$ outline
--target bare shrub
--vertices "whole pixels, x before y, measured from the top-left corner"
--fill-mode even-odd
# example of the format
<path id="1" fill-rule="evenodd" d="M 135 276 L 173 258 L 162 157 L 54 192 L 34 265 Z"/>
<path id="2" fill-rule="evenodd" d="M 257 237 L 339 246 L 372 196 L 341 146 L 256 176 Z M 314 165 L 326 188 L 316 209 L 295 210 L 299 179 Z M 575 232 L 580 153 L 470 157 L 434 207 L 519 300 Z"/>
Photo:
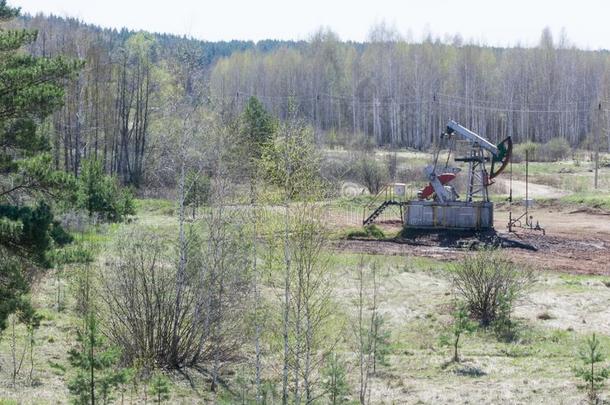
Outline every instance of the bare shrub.
<path id="1" fill-rule="evenodd" d="M 212 362 L 226 363 L 232 360 L 243 341 L 243 331 L 237 330 L 243 323 L 248 297 L 248 272 L 243 271 L 247 266 L 244 250 L 238 247 L 238 239 L 225 224 L 222 245 L 215 244 L 216 240 L 204 241 L 208 234 L 191 233 L 188 238 L 189 242 L 185 274 L 179 280 L 176 249 L 152 230 L 137 228 L 120 236 L 107 269 L 102 276 L 100 297 L 103 304 L 103 326 L 111 341 L 122 349 L 124 360 L 128 363 L 139 362 L 151 368 L 156 367 L 175 369 L 190 367 L 201 370 L 209 369 Z M 184 286 L 178 301 L 177 282 Z"/>
<path id="2" fill-rule="evenodd" d="M 570 155 L 571 151 L 571 147 L 567 140 L 563 138 L 556 137 L 551 139 L 542 146 L 540 153 L 539 160 L 544 161 L 558 161 L 562 160 L 566 158 Z"/>
<path id="3" fill-rule="evenodd" d="M 474 254 L 466 257 L 454 267 L 452 274 L 452 282 L 457 294 L 465 301 L 467 308 L 471 315 L 480 322 L 482 326 L 488 326 L 500 317 L 508 317 L 512 311 L 515 301 L 521 297 L 534 282 L 534 276 L 531 270 L 521 268 L 503 256 L 499 250 L 483 249 Z"/>
<path id="4" fill-rule="evenodd" d="M 389 176 L 385 166 L 376 160 L 374 155 L 363 154 L 360 158 L 357 164 L 357 171 L 360 183 L 364 184 L 371 194 L 377 194 L 388 180 Z"/>
<path id="5" fill-rule="evenodd" d="M 533 161 L 537 160 L 537 159 L 541 145 L 537 143 L 531 141 L 527 141 L 522 143 L 516 144 L 513 149 L 512 162 L 519 163 L 525 161 L 526 152 L 527 152 L 529 161 Z"/>
<path id="6" fill-rule="evenodd" d="M 556 137 L 543 144 L 533 142 L 529 141 L 515 145 L 513 152 L 512 161 L 515 163 L 519 163 L 524 161 L 526 152 L 527 151 L 529 161 L 542 162 L 553 162 L 562 160 L 568 157 L 572 151 L 572 149 L 568 141 L 563 138 Z"/>

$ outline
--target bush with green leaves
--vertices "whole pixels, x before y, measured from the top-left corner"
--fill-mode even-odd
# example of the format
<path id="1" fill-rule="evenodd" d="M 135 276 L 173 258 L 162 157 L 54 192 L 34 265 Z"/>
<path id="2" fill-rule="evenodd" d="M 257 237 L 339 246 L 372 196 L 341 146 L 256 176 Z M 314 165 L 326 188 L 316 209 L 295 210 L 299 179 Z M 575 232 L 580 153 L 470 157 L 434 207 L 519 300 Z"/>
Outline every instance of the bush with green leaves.
<path id="1" fill-rule="evenodd" d="M 518 163 L 525 161 L 527 152 L 527 157 L 529 161 L 535 161 L 538 157 L 538 152 L 541 146 L 540 144 L 532 141 L 525 142 L 514 145 L 513 152 L 511 159 L 513 163 Z"/>
<path id="2" fill-rule="evenodd" d="M 374 224 L 366 226 L 362 228 L 353 229 L 346 232 L 346 239 L 363 238 L 370 238 L 380 240 L 387 238 L 385 234 L 381 228 Z"/>
<path id="3" fill-rule="evenodd" d="M 388 366 L 387 357 L 391 351 L 390 332 L 385 325 L 385 318 L 380 314 L 378 314 L 373 317 L 372 324 L 372 331 L 369 344 L 370 346 L 370 352 L 373 353 L 373 373 L 376 373 L 378 364 L 384 366 Z"/>
<path id="4" fill-rule="evenodd" d="M 583 364 L 581 367 L 575 367 L 573 370 L 576 376 L 584 381 L 584 387 L 591 403 L 598 403 L 598 393 L 603 387 L 610 374 L 610 368 L 602 365 L 606 358 L 605 354 L 600 347 L 600 342 L 594 333 L 590 338 L 587 339 L 585 345 L 579 350 L 579 357 Z"/>
<path id="5" fill-rule="evenodd" d="M 513 307 L 512 297 L 508 296 L 502 296 L 499 303 L 496 319 L 493 321 L 492 326 L 497 338 L 502 341 L 507 342 L 511 342 L 517 340 L 518 334 L 517 323 L 512 318 L 512 305 Z"/>
<path id="6" fill-rule="evenodd" d="M 79 178 L 78 187 L 78 203 L 81 208 L 86 210 L 91 217 L 95 214 L 100 215 L 103 219 L 114 222 L 121 222 L 126 216 L 135 214 L 135 209 L 133 195 L 129 189 L 121 187 L 115 177 L 107 175 L 103 172 L 102 163 L 98 160 L 91 159 L 83 161 Z"/>
<path id="7" fill-rule="evenodd" d="M 525 268 L 512 262 L 498 249 L 482 249 L 468 256 L 452 267 L 451 280 L 457 296 L 464 301 L 467 308 L 472 317 L 479 321 L 482 326 L 490 326 L 500 315 L 505 316 L 511 313 L 515 302 L 531 287 L 535 280 L 531 269 Z"/>

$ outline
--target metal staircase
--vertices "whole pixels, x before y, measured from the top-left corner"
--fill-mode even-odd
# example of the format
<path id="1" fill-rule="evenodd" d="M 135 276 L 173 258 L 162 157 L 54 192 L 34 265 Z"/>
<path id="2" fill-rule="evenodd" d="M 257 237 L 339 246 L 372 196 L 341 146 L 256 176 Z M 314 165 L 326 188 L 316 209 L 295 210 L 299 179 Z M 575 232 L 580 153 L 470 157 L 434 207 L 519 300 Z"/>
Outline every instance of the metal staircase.
<path id="1" fill-rule="evenodd" d="M 394 183 L 384 185 L 381 189 L 373 198 L 369 204 L 364 207 L 363 216 L 363 226 L 371 225 L 389 206 L 401 206 L 401 221 L 402 219 L 402 206 L 404 203 L 404 193 L 398 196 L 395 192 L 395 183 Z M 367 213 L 374 208 L 373 212 L 367 216 Z M 383 199 L 380 205 L 379 202 L 382 197 Z M 404 191 L 404 184 L 403 189 Z"/>

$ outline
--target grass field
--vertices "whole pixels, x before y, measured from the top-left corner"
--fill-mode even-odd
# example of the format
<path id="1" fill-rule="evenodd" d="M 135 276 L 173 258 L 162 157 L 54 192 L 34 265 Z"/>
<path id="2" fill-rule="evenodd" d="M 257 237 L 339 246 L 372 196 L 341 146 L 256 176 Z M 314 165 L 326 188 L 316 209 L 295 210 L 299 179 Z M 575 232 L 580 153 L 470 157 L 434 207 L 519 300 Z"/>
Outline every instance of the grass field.
<path id="1" fill-rule="evenodd" d="M 516 338 L 510 342 L 501 341 L 491 330 L 480 328 L 464 338 L 461 351 L 464 362 L 450 365 L 451 349 L 445 344 L 454 298 L 449 278 L 456 255 L 422 255 L 416 251 L 359 253 L 334 248 L 328 251 L 334 284 L 332 298 L 341 338 L 336 349 L 346 363 L 351 391 L 349 401 L 356 402 L 357 364 L 353 347 L 357 288 L 357 268 L 360 261 L 376 264 L 379 278 L 379 308 L 390 336 L 389 352 L 371 382 L 371 403 L 400 404 L 474 403 L 515 403 L 574 404 L 585 398 L 571 369 L 578 362 L 577 349 L 593 331 L 600 336 L 604 348 L 610 351 L 610 278 L 606 275 L 581 275 L 554 271 L 551 265 L 537 272 L 536 282 L 516 307 L 514 318 L 518 325 Z M 14 331 L 10 325 L 0 341 L 0 404 L 24 403 L 29 404 L 64 403 L 69 401 L 66 380 L 67 351 L 74 343 L 75 332 L 81 321 L 75 311 L 73 278 L 83 267 L 68 266 L 58 275 L 57 270 L 48 270 L 36 283 L 32 293 L 33 302 L 42 316 L 41 327 L 34 333 L 35 347 L 32 357 L 24 348 L 29 335 L 24 327 L 17 324 Z M 94 227 L 76 235 L 77 244 L 89 247 L 97 254 L 91 269 L 103 269 L 106 253 L 120 232 L 135 226 L 153 227 L 156 233 L 176 238 L 176 210 L 173 201 L 147 199 L 137 201 L 137 216 L 129 223 Z M 607 190 L 579 192 L 544 180 L 558 176 L 566 183 L 565 176 L 590 180 L 590 172 L 569 162 L 532 164 L 532 190 L 536 194 L 536 184 L 552 187 L 567 193 L 561 197 L 545 200 L 542 195 L 539 201 L 563 211 L 582 206 L 610 211 L 610 194 Z M 332 240 L 340 240 L 351 234 L 371 239 L 391 239 L 401 228 L 382 226 L 382 234 L 358 234 L 362 207 L 370 196 L 340 197 L 327 203 Z M 205 388 L 206 380 L 195 373 L 191 374 L 194 389 L 181 374 L 170 374 L 172 385 L 171 403 L 235 403 L 237 398 L 224 392 L 213 398 Z M 244 385 L 251 390 L 250 376 L 238 366 L 224 377 L 237 387 Z M 124 386 L 123 401 L 131 403 L 145 403 L 144 387 Z M 428 157 L 420 153 L 402 152 L 399 159 L 404 168 L 421 165 Z M 13 385 L 13 346 L 18 363 L 23 353 L 22 365 Z M 271 369 L 277 368 L 277 356 L 269 353 L 264 362 Z M 513 167 L 515 177 L 522 176 L 522 164 Z M 555 214 L 546 207 L 545 215 L 550 219 Z M 605 180 L 610 172 L 605 167 L 601 173 Z M 61 295 L 61 311 L 57 306 L 58 290 Z M 252 347 L 245 346 L 243 352 L 252 354 Z M 573 168 L 573 173 L 566 172 L 565 167 Z"/>

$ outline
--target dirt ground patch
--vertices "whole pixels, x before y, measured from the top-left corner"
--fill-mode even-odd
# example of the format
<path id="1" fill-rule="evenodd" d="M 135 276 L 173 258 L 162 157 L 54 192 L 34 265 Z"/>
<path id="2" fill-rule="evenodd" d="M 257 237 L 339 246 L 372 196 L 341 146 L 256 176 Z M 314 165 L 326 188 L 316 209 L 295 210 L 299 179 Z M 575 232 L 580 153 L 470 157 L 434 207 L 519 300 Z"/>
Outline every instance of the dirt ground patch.
<path id="1" fill-rule="evenodd" d="M 546 233 L 521 229 L 514 233 L 507 233 L 506 228 L 508 216 L 505 209 L 496 210 L 496 236 L 505 242 L 500 244 L 515 261 L 531 265 L 540 270 L 556 271 L 583 274 L 610 275 L 610 217 L 604 212 L 585 210 L 575 210 L 539 209 L 531 212 L 535 221 L 545 228 Z M 435 237 L 421 238 L 414 240 L 389 240 L 385 241 L 361 240 L 338 241 L 335 245 L 336 249 L 362 253 L 386 255 L 421 256 L 443 261 L 453 261 L 481 243 L 480 236 L 448 238 L 441 233 Z M 488 237 L 482 244 L 489 243 Z"/>

